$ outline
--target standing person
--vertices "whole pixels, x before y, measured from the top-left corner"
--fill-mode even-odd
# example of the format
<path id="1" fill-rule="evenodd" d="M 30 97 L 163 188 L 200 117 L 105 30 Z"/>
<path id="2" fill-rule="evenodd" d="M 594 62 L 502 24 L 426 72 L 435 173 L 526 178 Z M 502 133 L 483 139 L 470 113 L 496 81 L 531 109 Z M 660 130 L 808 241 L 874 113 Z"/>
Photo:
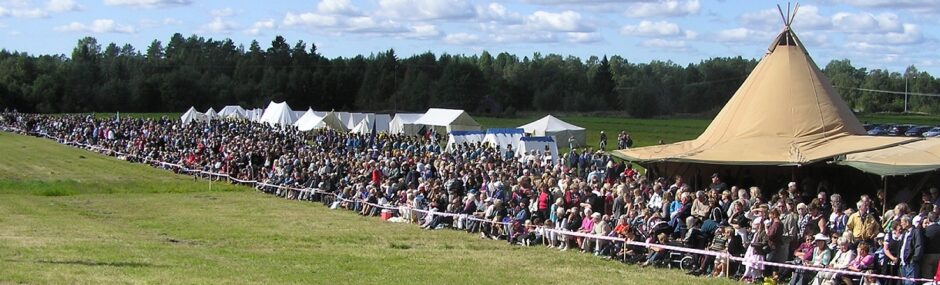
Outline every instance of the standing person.
<path id="1" fill-rule="evenodd" d="M 927 217 L 927 224 L 924 228 L 924 241 L 926 245 L 923 261 L 920 263 L 922 276 L 929 279 L 936 275 L 936 266 L 933 265 L 938 263 L 940 260 L 940 223 L 938 223 L 940 216 L 938 216 L 937 212 L 931 212 Z"/>
<path id="2" fill-rule="evenodd" d="M 604 131 L 600 131 L 599 147 L 601 151 L 606 151 L 607 140 L 607 136 L 605 132 Z"/>
<path id="3" fill-rule="evenodd" d="M 880 224 L 875 216 L 870 212 L 868 204 L 860 201 L 856 204 L 858 211 L 849 216 L 848 221 L 846 224 L 846 230 L 851 232 L 856 239 L 867 242 L 873 242 L 875 237 L 880 231 Z"/>
<path id="4" fill-rule="evenodd" d="M 922 258 L 924 250 L 924 244 L 921 230 L 914 227 L 909 216 L 905 216 L 900 219 L 901 235 L 900 240 L 901 246 L 898 258 L 900 262 L 900 276 L 907 278 L 919 278 L 919 263 Z M 913 285 L 917 283 L 909 280 L 904 280 L 901 284 L 908 285 Z"/>

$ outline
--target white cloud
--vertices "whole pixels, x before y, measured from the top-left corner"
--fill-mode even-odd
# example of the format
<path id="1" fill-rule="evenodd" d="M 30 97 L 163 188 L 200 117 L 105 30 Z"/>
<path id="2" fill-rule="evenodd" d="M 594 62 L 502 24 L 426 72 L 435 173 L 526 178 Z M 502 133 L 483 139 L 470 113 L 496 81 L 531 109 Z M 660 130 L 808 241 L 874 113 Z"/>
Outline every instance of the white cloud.
<path id="1" fill-rule="evenodd" d="M 362 15 L 358 8 L 353 5 L 349 0 L 323 0 L 317 4 L 317 11 L 323 13 L 339 15 L 344 15 L 355 16 Z"/>
<path id="2" fill-rule="evenodd" d="M 214 17 L 210 22 L 203 25 L 200 29 L 202 31 L 215 33 L 228 34 L 238 29 L 238 24 L 233 21 L 227 20 L 222 17 Z"/>
<path id="3" fill-rule="evenodd" d="M 940 12 L 940 5 L 934 0 L 838 0 L 835 2 L 839 2 L 857 7 L 870 8 L 899 9 L 905 9 L 921 13 L 935 13 Z"/>
<path id="4" fill-rule="evenodd" d="M 327 15 L 322 15 L 314 13 L 304 13 L 296 14 L 289 12 L 285 15 L 283 20 L 283 24 L 287 26 L 303 26 L 322 27 L 326 27 L 335 26 L 338 22 L 337 18 L 333 16 Z"/>
<path id="5" fill-rule="evenodd" d="M 719 31 L 716 36 L 716 39 L 721 42 L 747 42 L 764 41 L 768 41 L 772 40 L 773 35 L 768 32 L 755 30 L 744 28 L 735 28 Z"/>
<path id="6" fill-rule="evenodd" d="M 276 26 L 275 20 L 271 19 L 266 19 L 268 20 L 263 20 L 255 22 L 252 26 L 244 31 L 246 34 L 253 35 L 260 35 L 262 32 L 262 30 L 269 30 L 275 28 Z"/>
<path id="7" fill-rule="evenodd" d="M 83 8 L 72 0 L 51 0 L 47 5 L 47 10 L 58 13 L 65 12 L 78 11 Z"/>
<path id="8" fill-rule="evenodd" d="M 877 15 L 866 13 L 853 13 L 841 12 L 833 15 L 832 18 L 833 25 L 839 30 L 849 32 L 862 32 L 866 33 L 885 32 L 903 32 L 903 25 L 896 14 L 890 13 L 882 13 Z"/>
<path id="9" fill-rule="evenodd" d="M 526 19 L 526 24 L 538 30 L 545 30 L 567 32 L 589 32 L 594 30 L 593 28 L 582 23 L 580 14 L 570 10 L 559 13 L 555 13 L 542 11 L 537 11 L 530 15 Z"/>
<path id="10" fill-rule="evenodd" d="M 152 8 L 156 8 L 176 6 L 186 6 L 192 4 L 192 0 L 104 0 L 104 4 L 111 6 L 128 6 L 133 7 Z"/>
<path id="11" fill-rule="evenodd" d="M 118 33 L 131 34 L 136 33 L 135 27 L 128 25 L 117 24 L 113 19 L 97 19 L 90 24 L 86 24 L 78 22 L 73 22 L 69 24 L 61 26 L 55 28 L 55 30 L 62 32 L 75 32 L 99 34 L 108 33 Z"/>
<path id="12" fill-rule="evenodd" d="M 427 24 L 417 24 L 407 28 L 409 31 L 403 34 L 403 37 L 411 39 L 431 39 L 438 38 L 441 34 L 435 25 Z"/>
<path id="13" fill-rule="evenodd" d="M 699 13 L 701 6 L 698 0 L 688 0 L 684 1 L 676 0 L 662 0 L 654 2 L 645 2 L 633 3 L 629 5 L 625 13 L 626 16 L 639 18 L 648 17 L 674 17 L 685 16 Z"/>
<path id="14" fill-rule="evenodd" d="M 215 9 L 210 11 L 209 14 L 214 17 L 227 17 L 235 15 L 235 10 L 227 7 L 228 8 L 219 9 Z"/>
<path id="15" fill-rule="evenodd" d="M 627 25 L 622 27 L 620 31 L 621 34 L 627 36 L 655 37 L 660 36 L 676 36 L 681 34 L 681 30 L 677 24 L 665 21 L 654 22 L 645 20 L 636 25 Z"/>
<path id="16" fill-rule="evenodd" d="M 865 34 L 851 34 L 848 38 L 849 41 L 857 41 L 870 43 L 874 43 L 898 45 L 905 45 L 922 43 L 924 40 L 923 34 L 918 26 L 913 24 L 903 24 L 902 32 L 871 33 Z"/>
<path id="17" fill-rule="evenodd" d="M 453 34 L 449 34 L 444 37 L 443 40 L 444 43 L 452 45 L 471 45 L 481 43 L 479 35 L 464 33 L 455 33 Z"/>
<path id="18" fill-rule="evenodd" d="M 380 15 L 393 19 L 406 20 L 426 20 L 449 19 L 469 19 L 475 17 L 475 9 L 463 0 L 379 0 L 378 2 Z"/>
<path id="19" fill-rule="evenodd" d="M 593 32 L 573 32 L 565 34 L 569 42 L 576 43 L 592 43 L 601 41 L 603 38 L 599 33 Z"/>
<path id="20" fill-rule="evenodd" d="M 138 26 L 142 28 L 152 28 L 162 26 L 168 26 L 181 25 L 183 22 L 177 19 L 168 17 L 161 20 L 148 19 L 144 19 L 140 20 Z"/>
<path id="21" fill-rule="evenodd" d="M 800 7 L 794 19 L 793 26 L 797 31 L 810 30 L 819 30 L 830 29 L 832 26 L 832 21 L 830 17 L 824 16 L 819 14 L 818 7 L 810 5 L 800 6 Z M 777 9 L 766 9 L 761 11 L 744 13 L 740 18 L 742 22 L 745 26 L 757 26 L 770 29 L 775 29 L 783 27 L 783 19 Z"/>
<path id="22" fill-rule="evenodd" d="M 506 10 L 506 7 L 498 3 L 491 3 L 485 6 L 477 6 L 475 9 L 477 17 L 477 20 L 484 21 L 491 21 L 503 23 L 516 24 L 523 22 L 523 18 L 520 14 Z"/>
<path id="23" fill-rule="evenodd" d="M 677 49 L 682 50 L 687 49 L 687 43 L 683 40 L 676 40 L 654 39 L 649 39 L 640 43 L 640 46 L 648 48 L 663 49 Z"/>

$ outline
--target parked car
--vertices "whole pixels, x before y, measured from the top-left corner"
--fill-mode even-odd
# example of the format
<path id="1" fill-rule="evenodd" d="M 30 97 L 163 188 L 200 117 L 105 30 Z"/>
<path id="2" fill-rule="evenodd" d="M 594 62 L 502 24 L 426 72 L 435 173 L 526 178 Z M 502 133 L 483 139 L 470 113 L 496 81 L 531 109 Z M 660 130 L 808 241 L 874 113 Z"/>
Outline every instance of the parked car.
<path id="1" fill-rule="evenodd" d="M 916 126 L 909 128 L 904 134 L 905 136 L 914 137 L 919 137 L 923 136 L 924 133 L 931 129 L 931 127 L 929 126 Z"/>
<path id="2" fill-rule="evenodd" d="M 925 132 L 923 134 L 924 137 L 935 137 L 940 136 L 940 127 L 934 127 Z"/>
<path id="3" fill-rule="evenodd" d="M 888 130 L 887 135 L 892 136 L 899 136 L 904 135 L 905 132 L 912 127 L 913 127 L 913 125 L 905 124 L 898 124 L 900 125 L 895 125 L 891 126 Z"/>
<path id="4" fill-rule="evenodd" d="M 888 125 L 878 125 L 867 131 L 867 135 L 882 136 L 887 135 L 889 127 Z"/>

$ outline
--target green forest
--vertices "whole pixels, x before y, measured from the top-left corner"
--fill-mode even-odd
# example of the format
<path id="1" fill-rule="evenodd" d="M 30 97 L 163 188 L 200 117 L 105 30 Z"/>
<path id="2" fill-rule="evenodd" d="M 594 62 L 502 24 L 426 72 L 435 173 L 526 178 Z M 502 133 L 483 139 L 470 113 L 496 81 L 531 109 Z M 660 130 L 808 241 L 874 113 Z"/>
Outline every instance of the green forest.
<path id="1" fill-rule="evenodd" d="M 758 61 L 738 57 L 718 57 L 683 66 L 670 61 L 630 62 L 628 54 L 586 58 L 538 53 L 521 57 L 509 53 L 468 55 L 436 54 L 429 52 L 401 58 L 392 49 L 353 57 L 327 58 L 318 53 L 316 44 L 299 41 L 292 43 L 278 35 L 266 48 L 254 40 L 247 48 L 228 39 L 216 40 L 176 33 L 166 43 L 155 40 L 142 51 L 130 45 L 102 44 L 92 37 L 79 39 L 71 55 L 32 55 L 25 52 L 0 51 L 0 108 L 14 108 L 23 112 L 59 113 L 66 112 L 181 112 L 192 105 L 201 110 L 235 104 L 250 107 L 263 107 L 270 101 L 287 101 L 294 109 L 351 110 L 383 112 L 422 111 L 429 107 L 459 108 L 480 114 L 511 116 L 517 112 L 540 111 L 584 112 L 614 112 L 642 118 L 686 114 L 713 114 L 730 98 Z M 940 94 L 940 80 L 911 66 L 902 72 L 854 67 L 848 59 L 832 61 L 822 67 L 842 97 L 858 112 L 901 112 L 904 107 L 904 95 L 868 92 L 857 89 L 904 91 L 906 83 L 911 92 Z M 910 96 L 910 111 L 940 114 L 940 97 Z"/>

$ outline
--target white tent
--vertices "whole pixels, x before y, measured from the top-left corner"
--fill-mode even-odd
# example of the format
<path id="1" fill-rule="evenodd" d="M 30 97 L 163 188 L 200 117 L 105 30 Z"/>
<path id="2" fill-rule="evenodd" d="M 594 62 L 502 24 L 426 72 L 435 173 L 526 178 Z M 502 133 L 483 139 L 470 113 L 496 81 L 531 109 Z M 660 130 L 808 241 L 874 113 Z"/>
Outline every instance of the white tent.
<path id="1" fill-rule="evenodd" d="M 204 122 L 208 121 L 206 115 L 202 113 L 197 111 L 194 107 L 190 107 L 181 117 L 181 123 L 184 125 L 188 124 L 192 122 Z"/>
<path id="2" fill-rule="evenodd" d="M 399 113 L 390 121 L 389 126 L 389 134 L 395 134 L 416 135 L 420 129 L 420 126 L 413 123 L 420 118 L 424 114 L 416 113 Z"/>
<path id="3" fill-rule="evenodd" d="M 351 113 L 347 112 L 336 112 L 336 114 L 338 118 L 342 123 L 343 121 L 344 127 L 351 119 Z"/>
<path id="4" fill-rule="evenodd" d="M 218 118 L 218 113 L 211 107 L 204 113 L 208 121 L 209 120 L 214 120 Z"/>
<path id="5" fill-rule="evenodd" d="M 296 126 L 299 130 L 304 131 L 308 131 L 314 129 L 316 123 L 321 121 L 322 117 L 316 115 L 312 109 L 313 108 L 309 109 L 301 116 L 294 122 L 294 126 Z"/>
<path id="6" fill-rule="evenodd" d="M 247 119 L 248 117 L 246 110 L 240 106 L 236 105 L 228 105 L 220 110 L 219 115 L 221 118 L 234 119 Z"/>
<path id="7" fill-rule="evenodd" d="M 311 110 L 312 109 L 308 107 L 308 110 L 306 111 L 292 111 L 294 115 L 294 117 L 299 119 L 302 115 L 303 116 L 306 112 Z"/>
<path id="8" fill-rule="evenodd" d="M 484 137 L 486 133 L 483 131 L 451 131 L 448 136 L 448 141 L 446 146 L 446 150 L 450 151 L 455 149 L 457 145 L 461 145 L 465 143 L 474 143 L 482 142 Z"/>
<path id="9" fill-rule="evenodd" d="M 520 127 L 526 131 L 524 132 L 537 136 L 549 136 L 554 137 L 556 143 L 560 143 L 567 146 L 569 142 L 569 138 L 574 138 L 574 146 L 576 147 L 585 146 L 586 137 L 586 133 L 584 128 L 565 122 L 551 115 L 548 115 L 540 119 Z"/>
<path id="10" fill-rule="evenodd" d="M 431 108 L 414 123 L 416 124 L 430 126 L 438 133 L 456 131 L 481 130 L 480 124 L 475 121 L 469 114 L 462 110 L 434 108 Z"/>
<path id="11" fill-rule="evenodd" d="M 295 122 L 297 118 L 286 102 L 276 103 L 272 101 L 264 111 L 259 121 L 260 122 L 266 123 L 272 126 L 280 125 L 281 126 L 290 126 Z"/>
<path id="12" fill-rule="evenodd" d="M 264 110 L 259 108 L 257 108 L 252 110 L 251 121 L 256 122 L 260 122 L 260 120 Z"/>
<path id="13" fill-rule="evenodd" d="M 516 156 L 520 157 L 520 161 L 525 161 L 530 154 L 534 151 L 539 160 L 547 149 L 550 153 L 552 158 L 552 163 L 557 163 L 559 159 L 559 155 L 557 145 L 555 141 L 552 137 L 544 136 L 537 137 L 523 137 L 518 143 L 518 147 L 516 147 Z"/>
<path id="14" fill-rule="evenodd" d="M 350 132 L 354 133 L 371 134 L 373 129 L 373 122 L 374 124 L 374 128 L 377 133 L 388 133 L 389 123 L 391 121 L 391 117 L 387 114 L 365 114 L 364 119 L 351 129 Z"/>
<path id="15" fill-rule="evenodd" d="M 332 112 L 323 114 L 323 116 L 319 116 L 314 110 L 308 110 L 294 125 L 301 131 L 309 131 L 314 129 L 329 128 L 339 131 L 346 131 L 345 125 L 340 121 L 336 114 Z"/>
<path id="16" fill-rule="evenodd" d="M 489 147 L 496 148 L 503 150 L 507 149 L 507 146 L 515 146 L 524 135 L 524 130 L 519 128 L 491 128 L 486 130 L 486 134 L 484 137 L 483 141 L 489 144 Z"/>
<path id="17" fill-rule="evenodd" d="M 347 121 L 345 121 L 345 122 L 347 129 L 352 129 L 364 119 L 366 118 L 367 114 L 365 113 L 349 113 L 349 117 Z"/>

